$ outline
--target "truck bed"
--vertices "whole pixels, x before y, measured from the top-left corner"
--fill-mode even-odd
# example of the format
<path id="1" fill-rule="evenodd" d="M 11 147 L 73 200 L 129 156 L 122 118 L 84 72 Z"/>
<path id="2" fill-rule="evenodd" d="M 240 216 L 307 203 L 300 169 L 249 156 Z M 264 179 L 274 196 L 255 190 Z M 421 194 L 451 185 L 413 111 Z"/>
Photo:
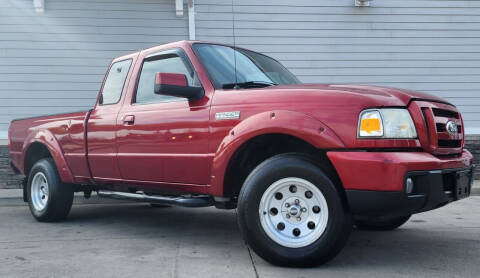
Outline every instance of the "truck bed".
<path id="1" fill-rule="evenodd" d="M 47 115 L 13 120 L 9 128 L 9 141 L 12 163 L 14 167 L 22 173 L 25 173 L 25 156 L 28 150 L 32 146 L 43 137 L 51 144 L 52 148 L 50 151 L 61 151 L 67 161 L 68 165 L 86 165 L 74 171 L 83 173 L 85 170 L 88 177 L 88 170 L 86 162 L 85 121 L 90 111 L 83 111 L 67 113 Z"/>

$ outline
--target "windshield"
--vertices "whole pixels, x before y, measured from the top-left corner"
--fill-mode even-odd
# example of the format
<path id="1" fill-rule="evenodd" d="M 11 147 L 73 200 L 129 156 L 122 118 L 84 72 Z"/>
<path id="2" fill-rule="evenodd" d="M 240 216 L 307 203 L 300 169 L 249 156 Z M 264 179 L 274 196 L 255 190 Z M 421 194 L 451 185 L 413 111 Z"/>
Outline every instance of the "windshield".
<path id="1" fill-rule="evenodd" d="M 269 57 L 249 50 L 234 48 L 227 46 L 210 44 L 196 43 L 193 46 L 194 50 L 206 69 L 216 88 L 236 88 L 240 87 L 245 88 L 258 87 L 262 87 L 280 84 L 296 84 L 301 83 L 296 77 L 277 61 Z M 236 62 L 236 71 L 235 68 L 235 60 Z"/>

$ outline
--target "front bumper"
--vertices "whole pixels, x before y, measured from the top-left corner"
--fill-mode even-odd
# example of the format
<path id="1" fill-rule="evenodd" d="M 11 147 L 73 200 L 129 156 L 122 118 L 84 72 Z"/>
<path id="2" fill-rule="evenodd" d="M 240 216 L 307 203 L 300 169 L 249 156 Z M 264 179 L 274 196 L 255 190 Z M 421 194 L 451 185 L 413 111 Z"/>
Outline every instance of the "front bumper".
<path id="1" fill-rule="evenodd" d="M 468 151 L 464 150 L 461 154 L 455 157 L 437 157 L 428 153 L 416 152 L 331 152 L 327 153 L 339 176 L 345 189 L 348 203 L 353 214 L 358 215 L 406 215 L 426 211 L 440 207 L 460 198 L 455 192 L 457 181 L 457 174 L 468 173 L 470 188 L 473 181 L 473 167 L 472 163 L 473 157 Z M 405 181 L 409 177 L 413 179 L 415 185 L 413 193 L 407 194 L 404 187 Z"/>

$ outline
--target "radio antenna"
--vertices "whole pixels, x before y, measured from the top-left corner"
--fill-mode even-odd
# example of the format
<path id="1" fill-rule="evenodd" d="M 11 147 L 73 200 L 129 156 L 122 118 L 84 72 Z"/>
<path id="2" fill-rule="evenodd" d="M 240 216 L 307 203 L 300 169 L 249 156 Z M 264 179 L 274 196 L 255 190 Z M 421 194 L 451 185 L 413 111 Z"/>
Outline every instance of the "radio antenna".
<path id="1" fill-rule="evenodd" d="M 237 89 L 239 88 L 238 85 L 237 70 L 236 53 L 236 45 L 235 26 L 234 5 L 234 0 L 231 0 L 231 4 L 232 20 L 232 24 L 233 40 L 234 66 L 235 84 L 233 88 L 233 89 Z"/>

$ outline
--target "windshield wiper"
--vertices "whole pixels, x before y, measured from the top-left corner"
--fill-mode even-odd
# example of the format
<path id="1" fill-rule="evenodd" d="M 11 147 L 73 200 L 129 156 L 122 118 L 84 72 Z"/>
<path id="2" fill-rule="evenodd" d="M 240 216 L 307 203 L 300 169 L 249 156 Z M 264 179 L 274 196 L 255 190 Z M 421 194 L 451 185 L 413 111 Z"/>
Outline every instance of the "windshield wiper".
<path id="1" fill-rule="evenodd" d="M 231 83 L 223 84 L 222 87 L 224 89 L 229 89 L 248 88 L 261 88 L 265 87 L 279 85 L 276 83 L 265 81 L 249 81 L 247 82 Z"/>

